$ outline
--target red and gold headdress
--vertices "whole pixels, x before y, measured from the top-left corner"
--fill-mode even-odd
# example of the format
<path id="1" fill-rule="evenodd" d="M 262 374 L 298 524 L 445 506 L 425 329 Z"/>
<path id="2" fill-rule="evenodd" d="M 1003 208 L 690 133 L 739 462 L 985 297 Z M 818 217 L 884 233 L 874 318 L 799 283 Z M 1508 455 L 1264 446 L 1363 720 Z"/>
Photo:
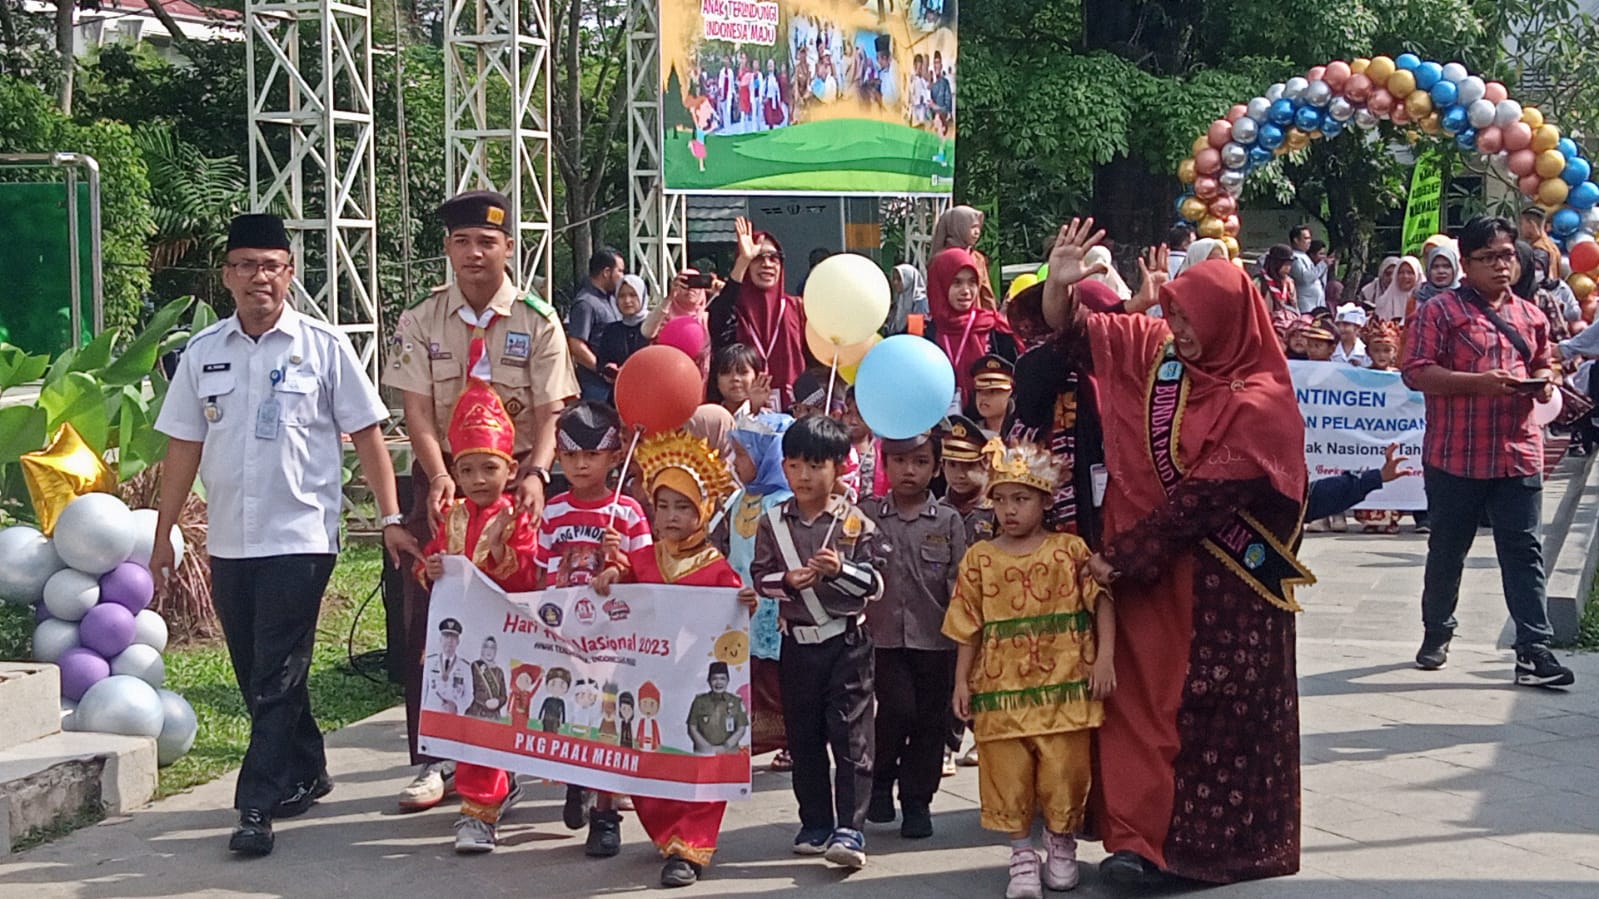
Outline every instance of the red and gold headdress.
<path id="1" fill-rule="evenodd" d="M 1051 453 L 1034 443 L 1021 441 L 1010 447 L 1004 447 L 996 439 L 983 449 L 989 460 L 988 491 L 1001 484 L 1019 484 L 1034 488 L 1052 496 L 1064 477 L 1064 467 Z"/>
<path id="2" fill-rule="evenodd" d="M 452 413 L 447 436 L 451 451 L 456 458 L 475 453 L 486 453 L 511 461 L 515 438 L 514 425 L 495 390 L 488 384 L 475 378 L 469 380 Z"/>
<path id="3" fill-rule="evenodd" d="M 715 450 L 702 438 L 678 430 L 653 435 L 641 441 L 635 451 L 635 459 L 643 476 L 647 492 L 652 497 L 658 488 L 665 487 L 699 502 L 703 524 L 735 489 L 730 472 Z"/>
<path id="4" fill-rule="evenodd" d="M 1397 348 L 1400 343 L 1400 331 L 1398 325 L 1390 321 L 1373 318 L 1363 329 L 1361 335 L 1363 341 L 1368 347 L 1378 344 L 1384 344 Z"/>

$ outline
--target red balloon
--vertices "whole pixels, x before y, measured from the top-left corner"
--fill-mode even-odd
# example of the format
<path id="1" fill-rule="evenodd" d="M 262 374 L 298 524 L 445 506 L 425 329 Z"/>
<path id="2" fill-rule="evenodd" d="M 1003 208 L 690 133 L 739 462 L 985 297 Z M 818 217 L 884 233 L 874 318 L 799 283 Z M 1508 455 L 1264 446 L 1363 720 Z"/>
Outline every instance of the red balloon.
<path id="1" fill-rule="evenodd" d="M 1223 118 L 1214 121 L 1209 127 L 1207 135 L 1209 145 L 1218 150 L 1231 141 L 1232 127 L 1230 122 Z"/>
<path id="2" fill-rule="evenodd" d="M 1508 159 L 1508 169 L 1518 177 L 1523 177 L 1535 174 L 1537 154 L 1528 147 L 1511 152 Z"/>
<path id="3" fill-rule="evenodd" d="M 1544 180 L 1534 172 L 1531 174 L 1523 176 L 1518 179 L 1518 190 L 1524 197 L 1535 199 Z"/>
<path id="4" fill-rule="evenodd" d="M 1576 272 L 1589 273 L 1599 267 L 1599 244 L 1591 240 L 1573 245 L 1570 251 L 1571 268 Z"/>
<path id="5" fill-rule="evenodd" d="M 630 427 L 642 427 L 647 434 L 676 430 L 688 421 L 700 404 L 704 388 L 697 365 L 682 350 L 669 346 L 656 345 L 643 348 L 628 358 L 619 371 L 615 384 L 616 407 L 624 423 Z"/>
<path id="6" fill-rule="evenodd" d="M 1373 84 L 1369 76 L 1360 73 L 1350 75 L 1344 86 L 1344 95 L 1353 102 L 1366 102 L 1370 97 L 1373 91 Z"/>
<path id="7" fill-rule="evenodd" d="M 1385 88 L 1378 88 L 1370 91 L 1367 103 L 1369 110 L 1380 118 L 1388 118 L 1393 112 L 1396 104 L 1392 95 Z"/>
<path id="8" fill-rule="evenodd" d="M 1489 126 L 1477 132 L 1477 149 L 1481 152 L 1487 154 L 1496 154 L 1504 149 L 1504 138 L 1503 131 L 1497 126 Z"/>
<path id="9" fill-rule="evenodd" d="M 1194 184 L 1194 195 L 1206 200 L 1216 197 L 1219 190 L 1219 182 L 1214 176 L 1204 175 L 1197 178 Z"/>
<path id="10" fill-rule="evenodd" d="M 1243 104 L 1235 104 L 1229 110 L 1225 118 L 1230 123 L 1236 123 L 1237 120 L 1247 114 L 1247 106 Z"/>
<path id="11" fill-rule="evenodd" d="M 1352 75 L 1350 65 L 1346 62 L 1339 60 L 1328 63 L 1325 69 L 1322 78 L 1336 94 L 1343 91 Z"/>
<path id="12" fill-rule="evenodd" d="M 1486 83 L 1485 88 L 1484 99 L 1496 104 L 1508 98 L 1508 92 L 1504 84 L 1496 81 Z"/>
<path id="13" fill-rule="evenodd" d="M 1218 149 L 1211 147 L 1207 147 L 1196 154 L 1195 159 L 1196 171 L 1201 174 L 1212 175 L 1216 174 L 1221 168 L 1221 160 Z"/>
<path id="14" fill-rule="evenodd" d="M 1235 213 L 1237 209 L 1236 201 L 1232 196 L 1222 193 L 1210 202 L 1209 209 L 1211 215 L 1224 220 Z"/>
<path id="15" fill-rule="evenodd" d="M 1532 137 L 1532 128 L 1524 121 L 1518 121 L 1502 128 L 1504 148 L 1512 153 L 1529 148 Z"/>

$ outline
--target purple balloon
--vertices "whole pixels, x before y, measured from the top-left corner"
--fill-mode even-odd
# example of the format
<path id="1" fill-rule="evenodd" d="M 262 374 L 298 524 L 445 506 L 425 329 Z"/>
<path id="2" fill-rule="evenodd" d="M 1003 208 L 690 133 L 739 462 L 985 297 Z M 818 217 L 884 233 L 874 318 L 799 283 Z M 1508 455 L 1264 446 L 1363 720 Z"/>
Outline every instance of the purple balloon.
<path id="1" fill-rule="evenodd" d="M 60 669 L 61 691 L 63 697 L 75 702 L 80 700 L 89 687 L 110 675 L 110 667 L 106 659 L 91 649 L 80 646 L 71 648 L 62 653 L 56 663 Z"/>
<path id="2" fill-rule="evenodd" d="M 127 561 L 101 576 L 99 583 L 101 591 L 100 602 L 112 602 L 125 607 L 131 612 L 136 613 L 147 607 L 153 598 L 153 581 L 146 567 L 136 562 Z"/>
<path id="3" fill-rule="evenodd" d="M 108 659 L 114 657 L 132 644 L 136 629 L 134 615 L 126 607 L 115 603 L 101 602 L 89 610 L 80 623 L 80 641 L 83 646 L 93 650 Z"/>

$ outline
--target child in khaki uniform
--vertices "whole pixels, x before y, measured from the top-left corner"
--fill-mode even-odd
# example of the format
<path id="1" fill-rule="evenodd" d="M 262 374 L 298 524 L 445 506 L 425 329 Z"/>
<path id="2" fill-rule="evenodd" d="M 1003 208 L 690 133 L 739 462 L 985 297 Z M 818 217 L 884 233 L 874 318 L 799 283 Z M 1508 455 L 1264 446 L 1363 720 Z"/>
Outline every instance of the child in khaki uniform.
<path id="1" fill-rule="evenodd" d="M 1091 552 L 1079 536 L 1046 532 L 1042 522 L 1062 473 L 1050 455 L 1036 446 L 1025 444 L 992 455 L 987 491 L 997 517 L 999 536 L 973 545 L 962 561 L 942 631 L 959 645 L 953 706 L 957 715 L 972 719 L 980 761 L 981 825 L 1008 834 L 1012 848 L 1007 899 L 1041 899 L 1043 884 L 1055 890 L 1070 890 L 1078 881 L 1073 832 L 1081 828 L 1090 786 L 1090 731 L 1103 721 L 1102 701 L 1114 688 L 1114 620 L 1109 594 L 1087 574 Z M 1036 810 L 1043 813 L 1048 866 L 1043 869 L 1031 835 Z"/>

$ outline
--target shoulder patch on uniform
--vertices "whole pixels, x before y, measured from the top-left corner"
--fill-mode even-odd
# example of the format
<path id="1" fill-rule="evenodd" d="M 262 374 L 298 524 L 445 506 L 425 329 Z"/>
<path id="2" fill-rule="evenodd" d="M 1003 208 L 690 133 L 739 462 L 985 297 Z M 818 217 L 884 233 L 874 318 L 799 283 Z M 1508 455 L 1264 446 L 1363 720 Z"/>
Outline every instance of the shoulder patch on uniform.
<path id="1" fill-rule="evenodd" d="M 537 295 L 529 292 L 522 297 L 522 301 L 536 312 L 548 318 L 553 318 L 556 313 L 554 306 L 547 301 Z"/>

